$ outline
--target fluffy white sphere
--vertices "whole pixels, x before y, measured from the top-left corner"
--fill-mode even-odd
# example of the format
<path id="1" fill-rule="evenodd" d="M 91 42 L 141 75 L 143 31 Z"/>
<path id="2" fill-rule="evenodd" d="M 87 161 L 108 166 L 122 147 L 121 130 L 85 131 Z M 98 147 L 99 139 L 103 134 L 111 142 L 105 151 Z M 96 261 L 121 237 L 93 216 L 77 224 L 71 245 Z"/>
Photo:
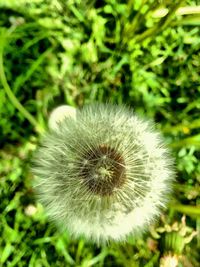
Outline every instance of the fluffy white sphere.
<path id="1" fill-rule="evenodd" d="M 59 124 L 63 121 L 65 117 L 71 117 L 75 118 L 76 116 L 76 109 L 73 107 L 67 105 L 63 105 L 54 109 L 51 113 L 49 118 L 48 125 L 50 129 L 59 130 Z"/>
<path id="2" fill-rule="evenodd" d="M 131 110 L 123 106 L 107 104 L 95 104 L 86 106 L 76 112 L 76 116 L 65 116 L 59 124 L 59 129 L 51 130 L 47 133 L 35 157 L 33 171 L 37 178 L 37 189 L 41 200 L 51 217 L 60 225 L 75 237 L 84 236 L 88 239 L 98 243 L 106 242 L 110 240 L 120 241 L 125 239 L 131 234 L 136 234 L 144 231 L 147 227 L 160 213 L 161 209 L 165 206 L 174 176 L 173 165 L 168 152 L 159 133 L 154 130 L 152 123 L 144 120 L 135 115 Z"/>

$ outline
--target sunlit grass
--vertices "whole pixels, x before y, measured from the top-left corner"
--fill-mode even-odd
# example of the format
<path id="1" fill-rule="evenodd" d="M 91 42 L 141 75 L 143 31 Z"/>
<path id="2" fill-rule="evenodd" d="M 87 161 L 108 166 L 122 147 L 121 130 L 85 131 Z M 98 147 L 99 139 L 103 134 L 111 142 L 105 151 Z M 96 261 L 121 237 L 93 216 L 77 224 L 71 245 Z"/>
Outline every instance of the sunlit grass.
<path id="1" fill-rule="evenodd" d="M 10 1 L 0 0 L 0 145 L 0 265 L 5 266 L 131 266 L 143 267 L 158 266 L 170 250 L 176 254 L 177 250 L 171 242 L 168 234 L 171 230 L 184 248 L 175 256 L 182 266 L 198 266 L 200 241 L 200 217 L 199 213 L 200 197 L 199 185 L 200 181 L 199 147 L 200 141 L 199 131 L 200 125 L 199 121 L 200 99 L 199 74 L 200 65 L 199 56 L 200 43 L 199 30 L 200 18 L 199 6 L 195 8 L 195 1 L 148 1 L 144 0 L 121 2 L 123 1 L 66 1 L 58 0 Z M 164 217 L 153 225 L 145 235 L 140 238 L 131 237 L 127 243 L 119 244 L 112 243 L 104 247 L 98 247 L 82 239 L 78 240 L 69 239 L 68 233 L 60 233 L 47 217 L 42 205 L 35 199 L 35 193 L 32 187 L 33 176 L 30 171 L 30 161 L 41 137 L 39 129 L 46 129 L 47 119 L 52 109 L 61 104 L 67 104 L 78 107 L 95 101 L 117 103 L 123 103 L 133 108 L 135 112 L 156 122 L 156 127 L 162 132 L 176 160 L 177 176 L 172 197 Z M 180 220 L 186 214 L 186 233 L 175 226 L 185 224 Z"/>

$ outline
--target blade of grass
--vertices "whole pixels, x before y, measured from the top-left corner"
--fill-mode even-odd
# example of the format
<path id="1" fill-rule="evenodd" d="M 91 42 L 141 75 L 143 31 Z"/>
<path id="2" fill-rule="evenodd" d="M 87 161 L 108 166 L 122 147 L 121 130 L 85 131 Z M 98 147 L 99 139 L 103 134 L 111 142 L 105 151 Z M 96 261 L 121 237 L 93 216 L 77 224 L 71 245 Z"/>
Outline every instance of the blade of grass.
<path id="1" fill-rule="evenodd" d="M 183 205 L 181 204 L 172 204 L 171 207 L 171 209 L 173 209 L 177 211 L 187 215 L 191 215 L 199 217 L 200 215 L 200 206 Z"/>
<path id="2" fill-rule="evenodd" d="M 44 130 L 38 123 L 32 115 L 26 110 L 13 93 L 7 81 L 5 73 L 3 59 L 3 55 L 4 47 L 7 41 L 8 37 L 10 37 L 10 32 L 5 29 L 3 29 L 1 30 L 0 47 L 0 79 L 2 83 L 4 89 L 8 97 L 17 110 L 18 109 L 21 114 L 33 125 L 35 129 L 38 133 L 42 133 Z M 51 49 L 53 48 L 49 49 L 48 50 L 49 53 Z"/>
<path id="3" fill-rule="evenodd" d="M 198 135 L 195 135 L 191 137 L 186 138 L 178 141 L 176 141 L 170 144 L 171 147 L 176 148 L 185 146 L 189 145 L 189 146 L 193 145 L 199 147 L 200 147 L 200 134 L 196 134 Z"/>
<path id="4" fill-rule="evenodd" d="M 23 85 L 32 75 L 42 63 L 45 59 L 48 54 L 52 51 L 52 48 L 50 48 L 48 49 L 38 57 L 38 59 L 34 61 L 32 65 L 31 65 L 26 73 L 23 73 L 19 76 L 17 78 L 14 83 L 13 88 L 13 92 L 16 94 L 19 88 L 23 86 Z"/>
<path id="5" fill-rule="evenodd" d="M 108 253 L 104 248 L 100 254 L 89 260 L 85 260 L 82 265 L 82 267 L 86 267 L 87 265 L 87 267 L 92 266 L 94 266 L 98 263 L 103 262 L 105 257 L 106 257 Z"/>
<path id="6" fill-rule="evenodd" d="M 186 7 L 181 7 L 177 9 L 176 14 L 177 15 L 181 16 L 186 15 L 196 14 L 200 14 L 200 6 L 184 6 Z M 160 8 L 162 9 L 158 9 L 153 13 L 153 17 L 157 18 L 162 17 L 163 17 L 168 13 L 168 9 L 166 8 Z"/>
<path id="7" fill-rule="evenodd" d="M 193 129 L 195 129 L 200 128 L 200 119 L 197 119 L 191 122 L 184 123 L 184 122 L 180 124 L 173 126 L 167 126 L 163 127 L 162 132 L 165 133 L 173 133 L 189 131 Z"/>
<path id="8" fill-rule="evenodd" d="M 145 40 L 146 38 L 155 36 L 156 35 L 164 30 L 171 22 L 177 10 L 183 1 L 181 0 L 179 2 L 174 4 L 166 16 L 161 19 L 157 25 L 149 29 L 148 29 L 141 34 L 138 34 L 135 38 L 136 42 L 141 42 Z"/>
<path id="9" fill-rule="evenodd" d="M 1 252 L 1 256 L 0 263 L 3 264 L 4 264 L 10 255 L 11 255 L 14 250 L 14 247 L 10 244 L 12 243 L 7 243 L 4 248 L 2 254 Z"/>

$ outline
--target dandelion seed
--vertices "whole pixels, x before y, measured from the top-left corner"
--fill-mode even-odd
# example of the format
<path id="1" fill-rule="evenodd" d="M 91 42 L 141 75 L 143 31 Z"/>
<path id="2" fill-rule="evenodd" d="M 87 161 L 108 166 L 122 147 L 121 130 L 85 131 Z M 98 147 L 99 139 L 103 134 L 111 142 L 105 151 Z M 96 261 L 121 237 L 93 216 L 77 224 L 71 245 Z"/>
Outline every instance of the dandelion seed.
<path id="1" fill-rule="evenodd" d="M 50 216 L 60 225 L 75 237 L 84 236 L 88 239 L 98 243 L 106 242 L 110 240 L 123 241 L 131 234 L 137 234 L 143 232 L 160 213 L 161 209 L 166 205 L 174 176 L 173 163 L 159 133 L 155 131 L 152 124 L 138 117 L 129 109 L 123 106 L 117 106 L 109 104 L 96 104 L 86 106 L 76 112 L 76 116 L 64 116 L 56 122 L 56 126 L 47 133 L 35 156 L 33 170 L 37 178 L 37 183 L 36 187 L 41 200 Z"/>

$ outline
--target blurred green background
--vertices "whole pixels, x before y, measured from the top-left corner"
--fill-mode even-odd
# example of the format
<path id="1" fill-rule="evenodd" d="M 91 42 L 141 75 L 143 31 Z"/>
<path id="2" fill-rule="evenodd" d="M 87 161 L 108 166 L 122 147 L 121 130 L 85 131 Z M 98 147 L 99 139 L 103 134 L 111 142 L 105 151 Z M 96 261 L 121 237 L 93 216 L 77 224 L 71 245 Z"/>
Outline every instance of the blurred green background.
<path id="1" fill-rule="evenodd" d="M 198 267 L 200 260 L 200 186 L 200 132 L 200 2 L 191 0 L 180 1 L 160 0 L 131 0 L 127 1 L 113 0 L 98 1 L 64 0 L 0 0 L 0 266 L 28 266 L 32 267 L 65 266 L 79 266 L 83 267 L 96 266 L 150 267 L 154 266 L 169 267 L 175 266 Z M 49 221 L 41 204 L 36 201 L 32 185 L 33 177 L 30 170 L 30 161 L 42 133 L 47 127 L 47 119 L 52 109 L 61 104 L 68 104 L 77 108 L 95 101 L 117 103 L 123 103 L 133 108 L 135 112 L 155 121 L 157 129 L 161 131 L 169 145 L 176 160 L 177 177 L 168 209 L 158 222 L 151 226 L 148 232 L 142 238 L 132 237 L 125 243 L 117 244 L 112 243 L 107 246 L 99 247 L 87 241 L 70 239 L 68 233 L 61 233 Z"/>

